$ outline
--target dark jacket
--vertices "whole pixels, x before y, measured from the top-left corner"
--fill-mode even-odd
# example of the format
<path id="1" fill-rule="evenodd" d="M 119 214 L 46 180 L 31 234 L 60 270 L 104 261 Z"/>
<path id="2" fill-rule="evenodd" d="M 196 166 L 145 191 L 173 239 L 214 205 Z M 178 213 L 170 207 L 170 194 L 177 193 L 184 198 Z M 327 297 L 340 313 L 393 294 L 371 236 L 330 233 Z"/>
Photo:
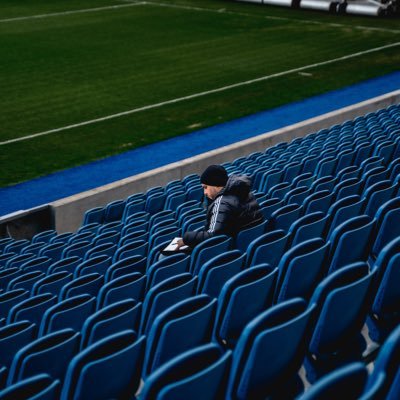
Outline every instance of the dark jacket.
<path id="1" fill-rule="evenodd" d="M 232 237 L 236 237 L 237 233 L 241 230 L 262 222 L 264 218 L 256 199 L 251 192 L 251 182 L 250 178 L 244 175 L 232 175 L 228 180 L 226 185 L 209 206 L 207 210 L 207 221 L 204 230 L 199 231 L 187 232 L 184 235 L 183 240 L 186 245 L 193 247 L 199 243 L 215 235 L 221 234 L 225 234 Z"/>

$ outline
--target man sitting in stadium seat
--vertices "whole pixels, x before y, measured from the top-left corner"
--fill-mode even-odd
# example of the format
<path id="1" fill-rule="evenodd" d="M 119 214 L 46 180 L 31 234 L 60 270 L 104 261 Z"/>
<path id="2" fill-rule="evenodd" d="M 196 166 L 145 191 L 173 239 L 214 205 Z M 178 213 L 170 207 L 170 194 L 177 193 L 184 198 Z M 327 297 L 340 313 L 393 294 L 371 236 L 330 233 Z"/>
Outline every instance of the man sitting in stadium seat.
<path id="1" fill-rule="evenodd" d="M 190 231 L 185 233 L 182 239 L 178 241 L 178 248 L 186 245 L 192 248 L 201 242 L 215 235 L 224 234 L 235 238 L 239 231 L 257 224 L 263 222 L 263 215 L 255 197 L 251 192 L 251 182 L 250 178 L 244 175 L 233 175 L 228 178 L 227 172 L 223 166 L 217 165 L 209 165 L 201 176 L 201 181 L 204 191 L 205 196 L 209 199 L 210 203 L 207 210 L 207 221 L 204 229 L 199 231 Z"/>

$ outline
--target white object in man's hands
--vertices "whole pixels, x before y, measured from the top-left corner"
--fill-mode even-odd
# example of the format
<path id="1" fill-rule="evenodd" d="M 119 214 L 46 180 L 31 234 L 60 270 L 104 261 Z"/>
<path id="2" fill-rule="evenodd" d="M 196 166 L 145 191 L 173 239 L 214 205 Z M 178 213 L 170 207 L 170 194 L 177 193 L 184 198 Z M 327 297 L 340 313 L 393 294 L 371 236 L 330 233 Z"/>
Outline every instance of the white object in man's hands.
<path id="1" fill-rule="evenodd" d="M 178 247 L 178 240 L 183 239 L 179 237 L 175 237 L 169 244 L 168 246 L 163 249 L 163 252 L 169 252 L 178 251 L 183 251 L 189 249 L 189 246 L 186 246 L 186 245 L 179 248 Z"/>

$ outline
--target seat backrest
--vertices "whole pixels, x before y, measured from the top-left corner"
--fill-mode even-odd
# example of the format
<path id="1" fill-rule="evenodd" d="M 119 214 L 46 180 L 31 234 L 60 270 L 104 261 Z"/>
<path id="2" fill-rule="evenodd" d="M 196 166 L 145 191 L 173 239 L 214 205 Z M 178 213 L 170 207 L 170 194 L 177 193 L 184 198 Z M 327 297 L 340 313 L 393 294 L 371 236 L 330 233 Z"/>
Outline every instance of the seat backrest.
<path id="1" fill-rule="evenodd" d="M 17 351 L 29 343 L 36 337 L 36 333 L 37 329 L 36 325 L 30 322 L 25 320 L 9 324 L 3 327 L 0 327 L 0 347 L 1 361 L 2 365 L 8 368 L 11 364 L 14 357 Z"/>
<path id="2" fill-rule="evenodd" d="M 315 383 L 302 395 L 297 400 L 313 400 L 341 398 L 350 398 L 357 399 L 361 398 L 365 384 L 368 378 L 368 371 L 363 363 L 359 362 L 355 362 L 339 368 L 323 377 Z"/>
<path id="3" fill-rule="evenodd" d="M 239 250 L 232 250 L 220 254 L 206 262 L 202 265 L 198 274 L 199 283 L 198 281 L 197 293 L 202 293 L 207 294 L 212 297 L 218 297 L 221 290 L 225 282 L 243 269 L 246 255 L 241 253 Z"/>
<path id="4" fill-rule="evenodd" d="M 105 282 L 109 282 L 109 281 L 123 275 L 132 273 L 137 272 L 144 274 L 146 270 L 146 257 L 139 255 L 135 255 L 133 256 L 124 258 L 120 260 L 113 263 L 107 270 L 105 276 Z"/>
<path id="5" fill-rule="evenodd" d="M 229 347 L 233 347 L 236 343 L 245 325 L 268 307 L 272 302 L 272 297 L 278 270 L 277 268 L 272 268 L 266 264 L 260 264 L 244 270 L 234 276 L 225 283 L 218 298 L 218 304 L 214 334 L 216 341 Z"/>
<path id="6" fill-rule="evenodd" d="M 62 383 L 69 361 L 74 355 L 78 353 L 80 345 L 80 334 L 71 329 L 64 329 L 44 336 L 33 341 L 22 348 L 16 354 L 10 368 L 7 384 L 10 385 L 29 377 L 42 373 L 48 374 L 55 379 L 59 379 Z"/>
<path id="7" fill-rule="evenodd" d="M 249 244 L 255 239 L 259 237 L 260 235 L 264 234 L 267 222 L 268 221 L 264 221 L 260 223 L 251 227 L 242 230 L 238 232 L 235 242 L 236 244 L 236 248 L 240 250 L 241 252 L 245 253 Z"/>
<path id="8" fill-rule="evenodd" d="M 366 317 L 369 305 L 367 297 L 369 288 L 372 280 L 376 273 L 376 269 L 369 272 L 368 264 L 361 262 L 346 266 L 331 274 L 320 283 L 315 290 L 309 304 L 317 304 L 317 321 L 310 341 L 309 348 L 310 352 L 318 357 L 326 353 L 339 352 L 347 345 L 353 342 L 355 337 L 359 334 Z"/>
<path id="9" fill-rule="evenodd" d="M 148 376 L 143 387 L 140 395 L 141 400 L 150 400 L 156 398 L 160 400 L 187 399 L 197 400 L 212 399 L 225 399 L 226 376 L 232 356 L 231 351 L 223 352 L 220 347 L 215 344 L 210 343 L 202 346 L 196 347 L 174 358 L 156 370 Z"/>
<path id="10" fill-rule="evenodd" d="M 55 380 L 46 374 L 39 374 L 21 381 L 12 385 L 0 392 L 0 400 L 30 399 L 35 400 L 58 400 L 60 393 L 60 380 Z"/>
<path id="11" fill-rule="evenodd" d="M 95 299 L 89 295 L 83 294 L 62 301 L 47 309 L 43 316 L 39 331 L 39 337 L 55 331 L 67 328 L 71 328 L 79 332 L 84 322 L 88 316 L 94 312 L 95 308 Z"/>
<path id="12" fill-rule="evenodd" d="M 123 398 L 128 394 L 136 393 L 140 382 L 140 378 L 141 366 L 143 358 L 145 338 L 142 337 L 138 339 L 135 333 L 129 330 L 125 330 L 120 332 L 106 337 L 91 345 L 76 355 L 70 362 L 66 375 L 61 395 L 61 400 L 65 400 L 73 398 L 89 399 L 110 398 Z M 96 382 L 95 386 L 92 382 Z"/>
<path id="13" fill-rule="evenodd" d="M 234 350 L 232 366 L 229 379 L 227 399 L 248 399 L 256 395 L 259 398 L 266 398 L 279 384 L 287 384 L 287 380 L 293 377 L 300 367 L 305 353 L 305 336 L 314 306 L 308 307 L 303 299 L 296 298 L 272 307 L 263 312 L 246 325 Z M 275 360 L 266 364 L 265 360 Z"/>
<path id="14" fill-rule="evenodd" d="M 209 260 L 222 252 L 229 250 L 231 246 L 232 242 L 232 238 L 225 235 L 217 235 L 205 240 L 196 246 L 193 250 L 191 257 L 190 272 L 197 275 L 201 265 L 205 262 Z"/>
<path id="15" fill-rule="evenodd" d="M 197 278 L 188 273 L 184 273 L 168 279 L 153 287 L 146 294 L 143 305 L 143 310 L 140 330 L 141 334 L 147 334 L 153 321 L 157 315 L 172 305 L 194 294 L 197 283 Z"/>
<path id="16" fill-rule="evenodd" d="M 149 331 L 147 339 L 145 358 L 143 373 L 144 379 L 153 371 L 174 357 L 194 347 L 207 343 L 211 340 L 215 315 L 217 300 L 213 299 L 206 295 L 197 295 L 181 301 L 167 309 L 156 318 Z"/>
<path id="17" fill-rule="evenodd" d="M 131 274 L 127 274 L 112 280 L 101 287 L 97 297 L 97 307 L 98 309 L 124 299 L 132 298 L 137 301 L 142 301 L 144 296 L 146 285 L 147 276 L 137 272 Z"/>
<path id="18" fill-rule="evenodd" d="M 317 284 L 326 273 L 326 262 L 328 258 L 329 250 L 329 244 L 320 238 L 316 238 L 302 242 L 288 250 L 283 256 L 278 266 L 278 278 L 275 291 L 275 302 L 279 302 L 296 297 L 301 297 L 305 299 L 309 299 Z"/>
<path id="19" fill-rule="evenodd" d="M 82 329 L 82 336 L 81 347 L 82 349 L 110 335 L 123 330 L 132 330 L 136 332 L 139 327 L 142 305 L 143 304 L 132 299 L 125 299 L 100 309 L 85 319 Z"/>

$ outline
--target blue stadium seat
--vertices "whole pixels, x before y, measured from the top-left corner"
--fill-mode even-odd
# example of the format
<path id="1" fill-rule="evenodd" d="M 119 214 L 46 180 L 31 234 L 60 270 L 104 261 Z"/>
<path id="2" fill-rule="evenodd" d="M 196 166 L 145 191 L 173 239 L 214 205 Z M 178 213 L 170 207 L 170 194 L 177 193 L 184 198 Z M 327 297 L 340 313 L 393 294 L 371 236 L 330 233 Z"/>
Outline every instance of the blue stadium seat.
<path id="1" fill-rule="evenodd" d="M 76 331 L 80 331 L 87 317 L 95 311 L 95 298 L 85 294 L 74 297 L 59 302 L 45 311 L 40 325 L 39 336 L 43 336 L 56 331 L 68 328 L 72 328 Z"/>
<path id="2" fill-rule="evenodd" d="M 376 227 L 376 220 L 366 215 L 360 215 L 349 220 L 338 226 L 331 234 L 328 239 L 330 246 L 330 264 L 328 273 L 335 271 L 347 264 L 359 261 L 367 261 L 371 249 Z"/>
<path id="3" fill-rule="evenodd" d="M 246 265 L 249 267 L 263 263 L 266 263 L 272 266 L 277 266 L 282 255 L 285 251 L 290 241 L 290 234 L 286 234 L 284 230 L 276 230 L 264 234 L 249 244 L 247 251 L 247 256 Z"/>
<path id="4" fill-rule="evenodd" d="M 201 293 L 206 294 L 212 297 L 218 297 L 221 290 L 226 281 L 241 271 L 244 267 L 246 255 L 241 253 L 238 249 L 229 251 L 223 252 L 207 261 L 202 265 L 198 274 L 198 282 L 197 293 Z"/>
<path id="5" fill-rule="evenodd" d="M 211 237 L 196 245 L 191 254 L 191 258 L 190 271 L 193 274 L 198 274 L 200 268 L 204 263 L 217 255 L 230 249 L 232 245 L 232 238 L 225 235 L 217 235 Z"/>
<path id="6" fill-rule="evenodd" d="M 39 250 L 38 256 L 45 256 L 51 258 L 54 262 L 58 261 L 62 258 L 62 254 L 64 250 L 68 245 L 69 244 L 59 241 L 61 242 L 57 242 L 51 243 L 43 247 Z"/>
<path id="7" fill-rule="evenodd" d="M 147 288 L 149 289 L 154 286 L 166 279 L 173 277 L 182 273 L 188 272 L 190 263 L 190 256 L 184 253 L 177 253 L 156 261 L 150 265 L 146 272 L 148 277 Z"/>
<path id="8" fill-rule="evenodd" d="M 212 343 L 197 347 L 181 354 L 157 369 L 147 377 L 140 395 L 140 400 L 151 400 L 156 398 L 160 400 L 191 399 L 192 400 L 208 400 L 223 399 L 226 385 L 226 378 L 232 355 L 231 351 L 224 352 L 218 345 Z"/>
<path id="9" fill-rule="evenodd" d="M 94 247 L 102 244 L 109 243 L 117 244 L 119 240 L 121 233 L 117 231 L 113 230 L 109 230 L 95 236 L 92 243 Z"/>
<path id="10" fill-rule="evenodd" d="M 326 273 L 326 268 L 329 251 L 329 244 L 320 238 L 315 238 L 300 243 L 293 247 L 284 254 L 281 259 L 278 266 L 278 277 L 275 292 L 275 302 L 279 303 L 288 299 L 297 297 L 301 297 L 305 299 L 309 299 L 315 288 L 318 283 Z"/>
<path id="11" fill-rule="evenodd" d="M 259 237 L 260 235 L 264 234 L 267 225 L 267 221 L 264 221 L 260 223 L 251 227 L 244 229 L 238 232 L 238 233 L 235 240 L 236 248 L 240 250 L 241 252 L 245 253 L 249 244 L 255 239 Z"/>
<path id="12" fill-rule="evenodd" d="M 14 290 L 10 290 L 3 293 L 0 293 L 0 318 L 6 318 L 11 308 L 22 301 L 28 298 L 29 296 L 29 292 L 23 289 L 16 289 Z"/>
<path id="13" fill-rule="evenodd" d="M 66 272 L 70 273 L 73 275 L 77 266 L 82 262 L 81 258 L 77 256 L 72 256 L 55 262 L 49 266 L 48 270 L 48 274 L 52 274 L 63 271 Z"/>
<path id="14" fill-rule="evenodd" d="M 289 229 L 289 233 L 292 239 L 291 242 L 291 246 L 293 246 L 307 240 L 319 237 L 324 239 L 329 223 L 329 215 L 319 211 L 307 214 L 301 217 L 292 224 Z"/>
<path id="15" fill-rule="evenodd" d="M 129 274 L 136 272 L 141 272 L 139 273 L 144 274 L 146 270 L 146 257 L 139 255 L 135 255 L 133 256 L 124 258 L 118 261 L 113 263 L 107 270 L 105 277 L 105 282 L 108 282 L 114 279 L 124 275 Z"/>
<path id="16" fill-rule="evenodd" d="M 67 283 L 72 281 L 73 277 L 71 273 L 64 271 L 60 271 L 44 277 L 38 280 L 33 286 L 31 291 L 33 296 L 46 293 L 50 293 L 58 297 L 61 289 Z"/>
<path id="17" fill-rule="evenodd" d="M 83 221 L 82 225 L 88 225 L 92 223 L 97 223 L 102 224 L 104 219 L 104 208 L 102 207 L 97 207 L 90 209 L 85 212 Z"/>
<path id="18" fill-rule="evenodd" d="M 50 375 L 52 378 L 57 379 L 62 383 L 70 360 L 74 355 L 78 353 L 80 346 L 80 334 L 71 329 L 65 329 L 46 335 L 31 342 L 19 350 L 16 354 L 10 367 L 8 378 L 8 386 L 27 378 L 43 373 Z"/>
<path id="19" fill-rule="evenodd" d="M 78 400 L 89 399 L 95 400 L 117 398 L 129 398 L 137 391 L 140 381 L 140 374 L 143 357 L 145 338 L 141 336 L 138 340 L 136 335 L 133 331 L 125 330 L 115 334 L 111 335 L 94 343 L 77 354 L 71 361 L 69 365 L 62 390 L 60 399 L 65 400 L 74 399 Z"/>
<path id="20" fill-rule="evenodd" d="M 129 257 L 136 256 L 140 256 L 144 257 L 147 255 L 148 247 L 148 242 L 143 240 L 136 240 L 138 241 L 127 243 L 129 244 L 124 245 L 116 250 L 113 257 L 113 263 L 124 259 Z"/>
<path id="21" fill-rule="evenodd" d="M 111 257 L 107 254 L 102 254 L 100 255 L 91 257 L 81 263 L 75 268 L 74 273 L 74 278 L 86 275 L 94 272 L 104 276 L 111 263 Z"/>
<path id="22" fill-rule="evenodd" d="M 20 267 L 21 271 L 26 272 L 36 271 L 40 271 L 46 274 L 48 273 L 48 269 L 49 267 L 52 263 L 52 259 L 48 257 L 44 256 L 40 257 L 37 257 L 23 263 Z"/>
<path id="23" fill-rule="evenodd" d="M 134 273 L 124 275 L 114 279 L 103 285 L 99 291 L 97 298 L 97 307 L 98 309 L 109 305 L 127 298 L 131 298 L 137 301 L 143 300 L 144 294 L 145 292 L 147 276 L 135 271 Z"/>
<path id="24" fill-rule="evenodd" d="M 126 299 L 119 302 L 114 303 L 99 310 L 86 318 L 82 327 L 82 336 L 81 347 L 82 349 L 92 344 L 101 339 L 124 330 L 132 330 L 136 332 L 139 326 L 142 307 L 142 303 L 130 299 Z"/>
<path id="25" fill-rule="evenodd" d="M 147 293 L 144 300 L 140 331 L 141 334 L 147 334 L 156 316 L 158 315 L 172 305 L 180 301 L 193 295 L 197 284 L 197 278 L 188 273 L 184 273 L 173 277 L 166 280 L 151 288 Z"/>
<path id="26" fill-rule="evenodd" d="M 214 337 L 220 344 L 228 347 L 233 348 L 246 324 L 271 305 L 278 269 L 269 267 L 267 264 L 260 264 L 247 269 L 235 275 L 225 283 L 218 298 L 218 305 L 215 326 Z"/>
<path id="27" fill-rule="evenodd" d="M 213 299 L 206 295 L 197 295 L 181 301 L 168 308 L 155 319 L 148 333 L 143 372 L 144 380 L 152 372 L 176 356 L 190 349 L 207 343 L 211 340 L 216 309 L 217 300 Z"/>
<path id="28" fill-rule="evenodd" d="M 121 220 L 125 208 L 125 204 L 126 204 L 125 200 L 115 200 L 115 201 L 108 203 L 105 208 L 104 212 L 103 223 L 107 223 Z"/>
<path id="29" fill-rule="evenodd" d="M 246 325 L 234 349 L 233 358 L 226 399 L 235 399 L 264 398 L 280 392 L 281 396 L 276 398 L 285 398 L 283 394 L 287 390 L 293 390 L 292 397 L 297 394 L 298 387 L 293 383 L 300 368 L 305 352 L 305 341 L 310 319 L 315 306 L 307 307 L 304 300 L 297 298 L 279 304 L 268 309 L 260 314 Z"/>
<path id="30" fill-rule="evenodd" d="M 9 368 L 16 353 L 20 349 L 35 339 L 36 337 L 37 326 L 30 322 L 25 320 L 9 324 L 0 328 L 0 346 L 1 362 L 2 366 Z"/>
<path id="31" fill-rule="evenodd" d="M 312 400 L 335 399 L 343 398 L 344 399 L 358 399 L 362 398 L 363 391 L 368 378 L 368 371 L 365 365 L 360 362 L 354 362 L 337 369 L 323 377 L 316 382 L 302 395 L 297 400 Z"/>
<path id="32" fill-rule="evenodd" d="M 19 268 L 13 267 L 15 268 L 11 268 L 0 270 L 0 289 L 4 291 L 7 287 L 9 282 L 21 274 L 21 272 Z"/>
<path id="33" fill-rule="evenodd" d="M 278 230 L 281 229 L 285 231 L 288 231 L 292 223 L 303 215 L 303 208 L 300 204 L 292 203 L 284 206 L 277 210 L 272 214 L 267 226 L 266 231 Z"/>
<path id="34" fill-rule="evenodd" d="M 329 372 L 345 362 L 360 360 L 366 344 L 360 333 L 367 315 L 369 304 L 368 295 L 372 279 L 376 273 L 376 269 L 369 271 L 368 264 L 361 262 L 345 266 L 325 278 L 316 288 L 309 304 L 315 304 L 317 308 L 316 323 L 309 345 L 309 353 L 305 361 L 308 381 L 312 383 L 321 376 Z"/>
<path id="35" fill-rule="evenodd" d="M 74 279 L 63 286 L 60 291 L 59 296 L 59 301 L 60 301 L 82 294 L 88 294 L 96 297 L 100 289 L 104 282 L 104 277 L 97 273 L 92 273 Z"/>
<path id="36" fill-rule="evenodd" d="M 49 242 L 51 238 L 57 235 L 57 233 L 55 230 L 51 229 L 49 230 L 43 231 L 34 235 L 32 238 L 32 243 L 45 242 Z"/>
<path id="37" fill-rule="evenodd" d="M 3 400 L 29 399 L 36 400 L 59 400 L 60 388 L 60 382 L 57 380 L 53 380 L 48 374 L 39 374 L 21 381 L 8 387 L 0 392 L 0 399 Z"/>

